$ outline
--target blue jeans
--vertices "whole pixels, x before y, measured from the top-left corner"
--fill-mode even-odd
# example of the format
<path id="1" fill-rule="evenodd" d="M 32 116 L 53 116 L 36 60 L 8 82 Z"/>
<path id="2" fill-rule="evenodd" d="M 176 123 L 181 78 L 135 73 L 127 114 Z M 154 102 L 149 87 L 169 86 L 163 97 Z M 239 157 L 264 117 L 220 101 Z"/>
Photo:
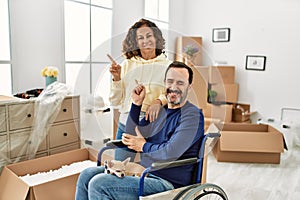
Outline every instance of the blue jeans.
<path id="1" fill-rule="evenodd" d="M 75 200 L 113 200 L 111 199 L 120 200 L 138 200 L 139 177 L 130 176 L 126 176 L 123 178 L 118 178 L 117 176 L 104 173 L 104 167 L 103 166 L 99 167 L 94 167 L 88 168 L 82 171 L 79 176 L 77 183 L 76 189 Z M 173 185 L 167 181 L 159 177 L 150 174 L 145 178 L 144 185 L 144 196 L 157 193 L 169 190 L 174 189 Z"/>
<path id="2" fill-rule="evenodd" d="M 136 152 L 127 148 L 128 147 L 122 147 L 124 148 L 119 148 L 115 149 L 115 153 L 114 158 L 115 160 L 119 160 L 122 161 L 129 157 L 132 159 L 129 161 L 133 162 L 136 154 Z M 118 125 L 118 129 L 116 135 L 116 139 L 122 139 L 122 135 L 125 131 L 125 125 L 119 122 Z"/>

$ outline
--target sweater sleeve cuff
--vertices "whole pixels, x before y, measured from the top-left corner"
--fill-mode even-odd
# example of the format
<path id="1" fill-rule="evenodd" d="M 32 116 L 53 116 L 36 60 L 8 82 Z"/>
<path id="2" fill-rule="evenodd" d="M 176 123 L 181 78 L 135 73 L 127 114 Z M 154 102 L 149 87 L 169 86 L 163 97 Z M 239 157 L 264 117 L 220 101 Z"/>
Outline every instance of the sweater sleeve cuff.
<path id="1" fill-rule="evenodd" d="M 130 115 L 131 118 L 137 125 L 139 121 L 139 117 L 142 106 L 141 105 L 139 106 L 132 103 L 129 115 Z"/>
<path id="2" fill-rule="evenodd" d="M 144 153 L 148 153 L 151 145 L 150 143 L 146 142 L 143 146 L 142 150 L 143 150 Z"/>
<path id="3" fill-rule="evenodd" d="M 112 81 L 111 83 L 111 87 L 112 89 L 116 89 L 121 87 L 121 80 L 119 81 Z"/>

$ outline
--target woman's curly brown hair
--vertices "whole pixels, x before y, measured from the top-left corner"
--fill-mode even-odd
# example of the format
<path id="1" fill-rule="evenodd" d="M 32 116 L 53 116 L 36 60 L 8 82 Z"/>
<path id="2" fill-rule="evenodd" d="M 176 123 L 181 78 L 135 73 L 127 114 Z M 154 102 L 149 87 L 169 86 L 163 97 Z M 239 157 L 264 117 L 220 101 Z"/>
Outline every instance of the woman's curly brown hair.
<path id="1" fill-rule="evenodd" d="M 141 19 L 133 25 L 129 30 L 122 44 L 123 48 L 122 52 L 124 56 L 128 59 L 129 59 L 135 56 L 139 56 L 142 57 L 140 50 L 137 44 L 136 37 L 136 30 L 144 25 L 151 28 L 154 34 L 154 36 L 156 40 L 156 56 L 161 55 L 159 54 L 164 53 L 163 50 L 165 47 L 165 39 L 163 38 L 161 30 L 156 26 L 156 24 L 148 20 L 144 19 Z"/>

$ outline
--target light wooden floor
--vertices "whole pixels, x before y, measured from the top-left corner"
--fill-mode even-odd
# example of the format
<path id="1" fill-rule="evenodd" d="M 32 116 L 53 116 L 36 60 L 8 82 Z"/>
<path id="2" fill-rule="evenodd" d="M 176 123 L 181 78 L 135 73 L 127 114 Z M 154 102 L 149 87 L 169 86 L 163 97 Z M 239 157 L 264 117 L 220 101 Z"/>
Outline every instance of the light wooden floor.
<path id="1" fill-rule="evenodd" d="M 250 164 L 217 162 L 211 152 L 208 158 L 207 181 L 208 182 L 216 184 L 223 188 L 227 194 L 230 200 L 300 200 L 300 148 L 293 147 L 290 151 L 286 151 L 281 154 L 281 164 Z"/>

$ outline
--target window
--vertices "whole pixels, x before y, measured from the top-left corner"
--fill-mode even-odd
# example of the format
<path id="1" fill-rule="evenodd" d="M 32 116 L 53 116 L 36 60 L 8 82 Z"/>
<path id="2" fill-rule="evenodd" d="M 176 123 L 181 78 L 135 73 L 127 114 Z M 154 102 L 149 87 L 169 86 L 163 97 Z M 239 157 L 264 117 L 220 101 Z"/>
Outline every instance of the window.
<path id="1" fill-rule="evenodd" d="M 144 7 L 145 17 L 152 21 L 160 28 L 163 33 L 163 37 L 165 38 L 166 42 L 166 49 L 168 45 L 168 39 L 169 19 L 169 0 L 145 0 Z"/>
<path id="2" fill-rule="evenodd" d="M 0 90 L 0 94 L 9 95 L 13 94 L 12 93 L 12 86 L 11 69 L 11 65 L 10 44 L 9 17 L 8 4 L 8 0 L 0 0 L 0 31 L 1 29 L 0 38 L 0 86 L 1 84 Z"/>
<path id="3" fill-rule="evenodd" d="M 160 21 L 164 23 L 168 23 L 169 21 L 169 0 L 145 0 L 145 16 L 148 18 L 153 19 L 157 21 Z"/>
<path id="4" fill-rule="evenodd" d="M 65 73 L 66 83 L 74 87 L 74 92 L 83 95 L 88 95 L 100 91 L 100 96 L 108 96 L 110 81 L 102 81 L 107 79 L 110 75 L 107 69 L 108 65 L 106 54 L 111 52 L 111 46 L 110 42 L 112 26 L 112 0 L 65 0 L 65 49 Z"/>

